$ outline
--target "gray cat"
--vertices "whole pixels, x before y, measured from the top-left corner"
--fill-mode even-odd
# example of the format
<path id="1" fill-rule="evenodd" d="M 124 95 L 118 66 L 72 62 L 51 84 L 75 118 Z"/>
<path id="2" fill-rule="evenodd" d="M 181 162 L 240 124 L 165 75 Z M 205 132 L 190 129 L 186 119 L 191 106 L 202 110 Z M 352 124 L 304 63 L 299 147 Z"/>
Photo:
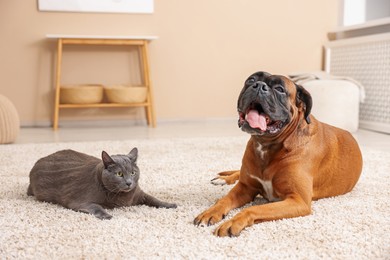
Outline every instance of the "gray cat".
<path id="1" fill-rule="evenodd" d="M 139 205 L 146 205 L 155 207 L 176 208 L 177 204 L 163 202 L 143 192 L 138 184 L 140 173 L 139 169 L 136 164 L 138 153 L 137 148 L 133 148 L 129 154 L 125 155 L 117 155 L 109 156 L 104 150 L 102 153 L 102 160 L 92 156 L 71 150 L 62 150 L 43 158 L 39 159 L 33 167 L 30 173 L 30 184 L 28 188 L 27 194 L 35 197 L 39 200 L 58 204 L 70 209 L 95 215 L 98 219 L 109 219 L 113 217 L 105 211 L 104 208 L 111 209 L 117 207 Z"/>

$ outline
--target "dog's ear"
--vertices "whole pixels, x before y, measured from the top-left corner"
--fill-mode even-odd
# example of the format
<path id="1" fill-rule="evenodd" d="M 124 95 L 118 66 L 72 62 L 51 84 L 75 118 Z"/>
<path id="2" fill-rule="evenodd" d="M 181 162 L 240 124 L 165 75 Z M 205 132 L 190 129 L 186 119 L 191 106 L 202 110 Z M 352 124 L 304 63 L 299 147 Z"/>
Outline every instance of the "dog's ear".
<path id="1" fill-rule="evenodd" d="M 311 123 L 310 118 L 309 116 L 311 111 L 312 105 L 312 98 L 309 92 L 301 86 L 296 84 L 295 83 L 297 91 L 296 98 L 296 103 L 298 107 L 301 104 L 299 103 L 303 103 L 304 115 L 306 121 L 309 125 Z"/>

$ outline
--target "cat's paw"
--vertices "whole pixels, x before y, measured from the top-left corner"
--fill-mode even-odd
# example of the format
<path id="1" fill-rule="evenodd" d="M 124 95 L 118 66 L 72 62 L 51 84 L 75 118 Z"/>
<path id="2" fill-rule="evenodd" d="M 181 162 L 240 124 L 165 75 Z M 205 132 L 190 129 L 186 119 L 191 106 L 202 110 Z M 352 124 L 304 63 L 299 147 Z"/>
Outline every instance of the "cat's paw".
<path id="1" fill-rule="evenodd" d="M 177 204 L 173 203 L 165 203 L 167 204 L 163 207 L 168 208 L 177 208 Z"/>
<path id="2" fill-rule="evenodd" d="M 112 218 L 112 215 L 109 214 L 105 212 L 96 212 L 95 215 L 96 217 L 103 220 L 106 219 L 108 220 Z"/>

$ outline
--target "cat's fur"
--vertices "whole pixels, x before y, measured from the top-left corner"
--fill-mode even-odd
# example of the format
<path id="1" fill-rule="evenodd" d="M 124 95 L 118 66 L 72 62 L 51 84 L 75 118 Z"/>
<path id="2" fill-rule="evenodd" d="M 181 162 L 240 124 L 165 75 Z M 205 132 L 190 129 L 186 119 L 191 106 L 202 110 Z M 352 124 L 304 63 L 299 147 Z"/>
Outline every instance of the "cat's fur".
<path id="1" fill-rule="evenodd" d="M 92 156 L 71 150 L 62 150 L 41 159 L 36 162 L 30 173 L 30 184 L 28 188 L 27 194 L 35 197 L 39 200 L 58 204 L 73 210 L 92 214 L 101 219 L 110 219 L 112 216 L 106 212 L 104 208 L 111 209 L 117 207 L 139 205 L 146 205 L 155 207 L 176 208 L 176 204 L 163 202 L 143 192 L 138 184 L 140 172 L 136 164 L 138 153 L 137 148 L 133 148 L 129 154 L 125 155 L 117 155 L 109 156 L 104 150 L 102 153 L 102 160 Z"/>

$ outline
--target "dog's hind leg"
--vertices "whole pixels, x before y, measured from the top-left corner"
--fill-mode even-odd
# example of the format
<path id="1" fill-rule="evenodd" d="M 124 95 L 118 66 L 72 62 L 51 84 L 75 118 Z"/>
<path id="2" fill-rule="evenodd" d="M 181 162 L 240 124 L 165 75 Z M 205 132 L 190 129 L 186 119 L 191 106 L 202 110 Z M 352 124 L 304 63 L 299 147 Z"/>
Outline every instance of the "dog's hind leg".
<path id="1" fill-rule="evenodd" d="M 234 171 L 226 171 L 218 173 L 218 176 L 212 179 L 211 182 L 212 184 L 217 185 L 222 185 L 229 184 L 227 185 L 233 184 L 239 179 L 240 171 L 238 170 Z"/>

